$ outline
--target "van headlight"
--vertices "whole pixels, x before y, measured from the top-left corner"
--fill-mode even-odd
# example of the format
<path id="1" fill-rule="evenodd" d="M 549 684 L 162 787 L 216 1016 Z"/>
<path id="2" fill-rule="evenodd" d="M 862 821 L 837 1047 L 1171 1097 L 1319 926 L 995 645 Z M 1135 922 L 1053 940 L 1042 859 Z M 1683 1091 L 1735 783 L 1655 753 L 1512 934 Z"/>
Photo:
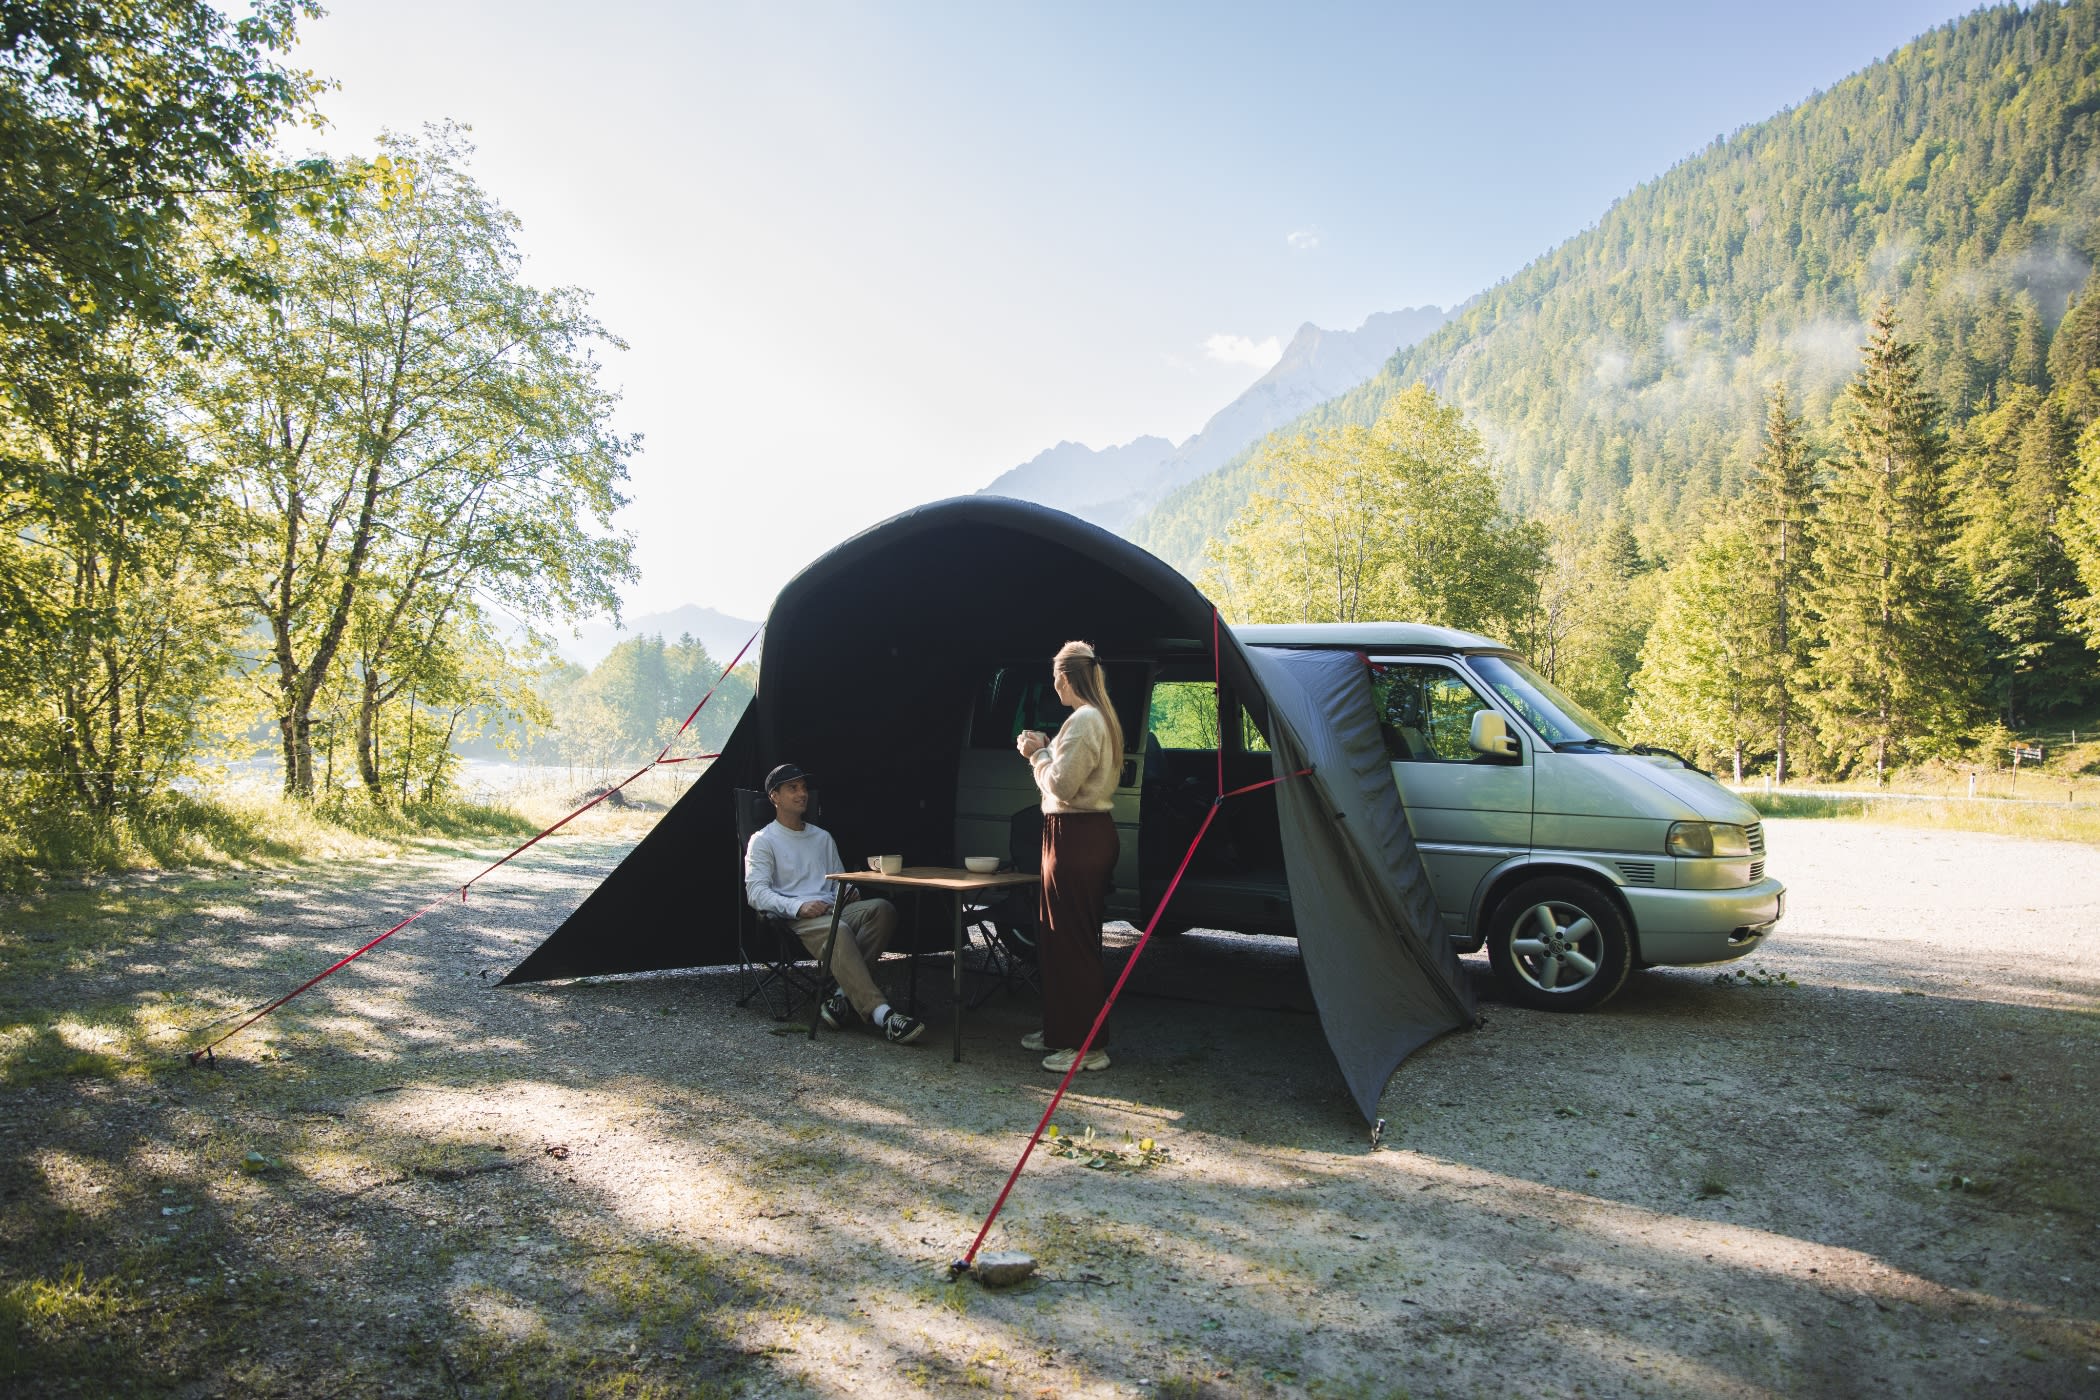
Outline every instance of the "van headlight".
<path id="1" fill-rule="evenodd" d="M 1748 832 L 1742 825 L 1691 821 L 1673 823 L 1666 837 L 1666 850 L 1669 855 L 1685 857 L 1747 857 L 1750 853 Z"/>

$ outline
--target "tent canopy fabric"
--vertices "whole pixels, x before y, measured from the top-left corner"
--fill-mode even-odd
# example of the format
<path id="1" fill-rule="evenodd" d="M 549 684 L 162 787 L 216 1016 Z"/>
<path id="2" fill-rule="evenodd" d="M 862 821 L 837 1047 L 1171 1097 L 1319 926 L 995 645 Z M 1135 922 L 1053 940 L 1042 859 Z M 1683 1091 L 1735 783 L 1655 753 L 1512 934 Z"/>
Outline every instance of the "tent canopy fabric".
<path id="1" fill-rule="evenodd" d="M 1311 774 L 1276 786 L 1285 859 L 1302 956 L 1326 1034 L 1352 1095 L 1368 1122 L 1390 1076 L 1406 1056 L 1438 1035 L 1474 1019 L 1471 987 L 1439 922 L 1435 901 L 1393 780 L 1366 667 L 1354 652 L 1256 647 L 1246 650 L 1272 710 L 1271 744 L 1278 778 L 1310 768 Z"/>
<path id="2" fill-rule="evenodd" d="M 1215 620 L 1211 602 L 1159 558 L 1063 512 L 1004 498 L 973 495 L 920 507 L 860 533 L 816 560 L 780 592 L 767 623 L 756 696 L 717 758 L 650 833 L 540 947 L 503 980 L 507 984 L 738 962 L 733 788 L 756 787 L 773 764 L 794 761 L 816 777 L 824 809 L 818 819 L 846 851 L 952 849 L 962 744 L 978 687 L 993 666 L 1052 655 L 1068 638 L 1087 638 L 1105 653 L 1209 655 Z M 1245 648 L 1218 628 L 1220 676 L 1271 741 L 1279 773 L 1316 765 L 1315 775 L 1278 785 L 1293 906 L 1314 999 L 1353 1096 L 1369 1119 L 1390 1072 L 1412 1048 L 1471 1019 L 1470 992 L 1444 937 L 1392 783 L 1361 663 L 1354 655 Z"/>

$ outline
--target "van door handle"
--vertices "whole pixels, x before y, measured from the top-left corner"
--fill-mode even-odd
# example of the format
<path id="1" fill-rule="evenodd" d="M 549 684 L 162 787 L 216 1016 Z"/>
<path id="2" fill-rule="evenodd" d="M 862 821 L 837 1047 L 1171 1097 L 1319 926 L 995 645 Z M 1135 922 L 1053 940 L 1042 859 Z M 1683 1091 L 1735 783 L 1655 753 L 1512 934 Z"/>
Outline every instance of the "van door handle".
<path id="1" fill-rule="evenodd" d="M 1135 786 L 1137 781 L 1137 760 L 1133 758 L 1125 758 L 1119 780 L 1119 786 L 1126 788 Z"/>

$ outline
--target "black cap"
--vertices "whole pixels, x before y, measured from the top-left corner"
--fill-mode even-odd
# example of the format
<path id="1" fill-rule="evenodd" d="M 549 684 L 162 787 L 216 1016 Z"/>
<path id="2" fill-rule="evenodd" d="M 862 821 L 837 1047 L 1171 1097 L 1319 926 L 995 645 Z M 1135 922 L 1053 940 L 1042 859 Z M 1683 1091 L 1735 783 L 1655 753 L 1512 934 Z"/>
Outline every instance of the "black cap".
<path id="1" fill-rule="evenodd" d="M 765 778 L 765 791 L 769 796 L 782 785 L 798 779 L 808 779 L 809 775 L 798 766 L 790 763 L 777 766 Z"/>

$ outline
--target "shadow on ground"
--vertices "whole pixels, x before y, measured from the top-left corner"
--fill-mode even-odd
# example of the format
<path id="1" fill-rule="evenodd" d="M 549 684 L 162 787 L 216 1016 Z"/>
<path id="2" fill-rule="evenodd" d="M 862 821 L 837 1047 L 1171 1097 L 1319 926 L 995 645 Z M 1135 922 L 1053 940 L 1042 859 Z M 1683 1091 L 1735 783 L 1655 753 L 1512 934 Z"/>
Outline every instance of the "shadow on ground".
<path id="1" fill-rule="evenodd" d="M 1038 1153 L 991 1238 L 1043 1261 L 1037 1282 L 1000 1295 L 948 1280 L 1056 1083 L 1014 1042 L 1035 1023 L 1030 999 L 1001 992 L 966 1017 L 966 1060 L 950 1064 L 943 978 L 921 977 L 934 1030 L 910 1050 L 851 1033 L 809 1039 L 735 1004 L 741 979 L 720 971 L 493 990 L 619 853 L 578 842 L 406 934 L 225 1048 L 217 1073 L 181 1066 L 204 1023 L 285 989 L 442 887 L 449 865 L 208 881 L 98 882 L 8 910 L 0 992 L 0 1385 L 21 1393 L 626 1394 L 926 1392 L 1447 1394 L 1534 1393 L 2091 1393 L 2097 1348 L 2091 1100 L 2059 1091 L 2100 1071 L 2089 968 L 1993 975 L 1987 996 L 1917 989 L 1901 943 L 1846 946 L 1840 975 L 1776 947 L 1767 984 L 1718 983 L 1712 971 L 1650 971 L 1596 1015 L 1556 1018 L 1497 1003 L 1482 963 L 1486 1026 L 1431 1045 L 1386 1094 L 1389 1137 L 1375 1150 L 1341 1087 L 1289 943 L 1192 933 L 1151 948 L 1114 1026 L 1114 1071 L 1082 1077 L 1057 1117 L 1066 1131 L 1154 1137 L 1168 1161 L 1136 1172 Z"/>

